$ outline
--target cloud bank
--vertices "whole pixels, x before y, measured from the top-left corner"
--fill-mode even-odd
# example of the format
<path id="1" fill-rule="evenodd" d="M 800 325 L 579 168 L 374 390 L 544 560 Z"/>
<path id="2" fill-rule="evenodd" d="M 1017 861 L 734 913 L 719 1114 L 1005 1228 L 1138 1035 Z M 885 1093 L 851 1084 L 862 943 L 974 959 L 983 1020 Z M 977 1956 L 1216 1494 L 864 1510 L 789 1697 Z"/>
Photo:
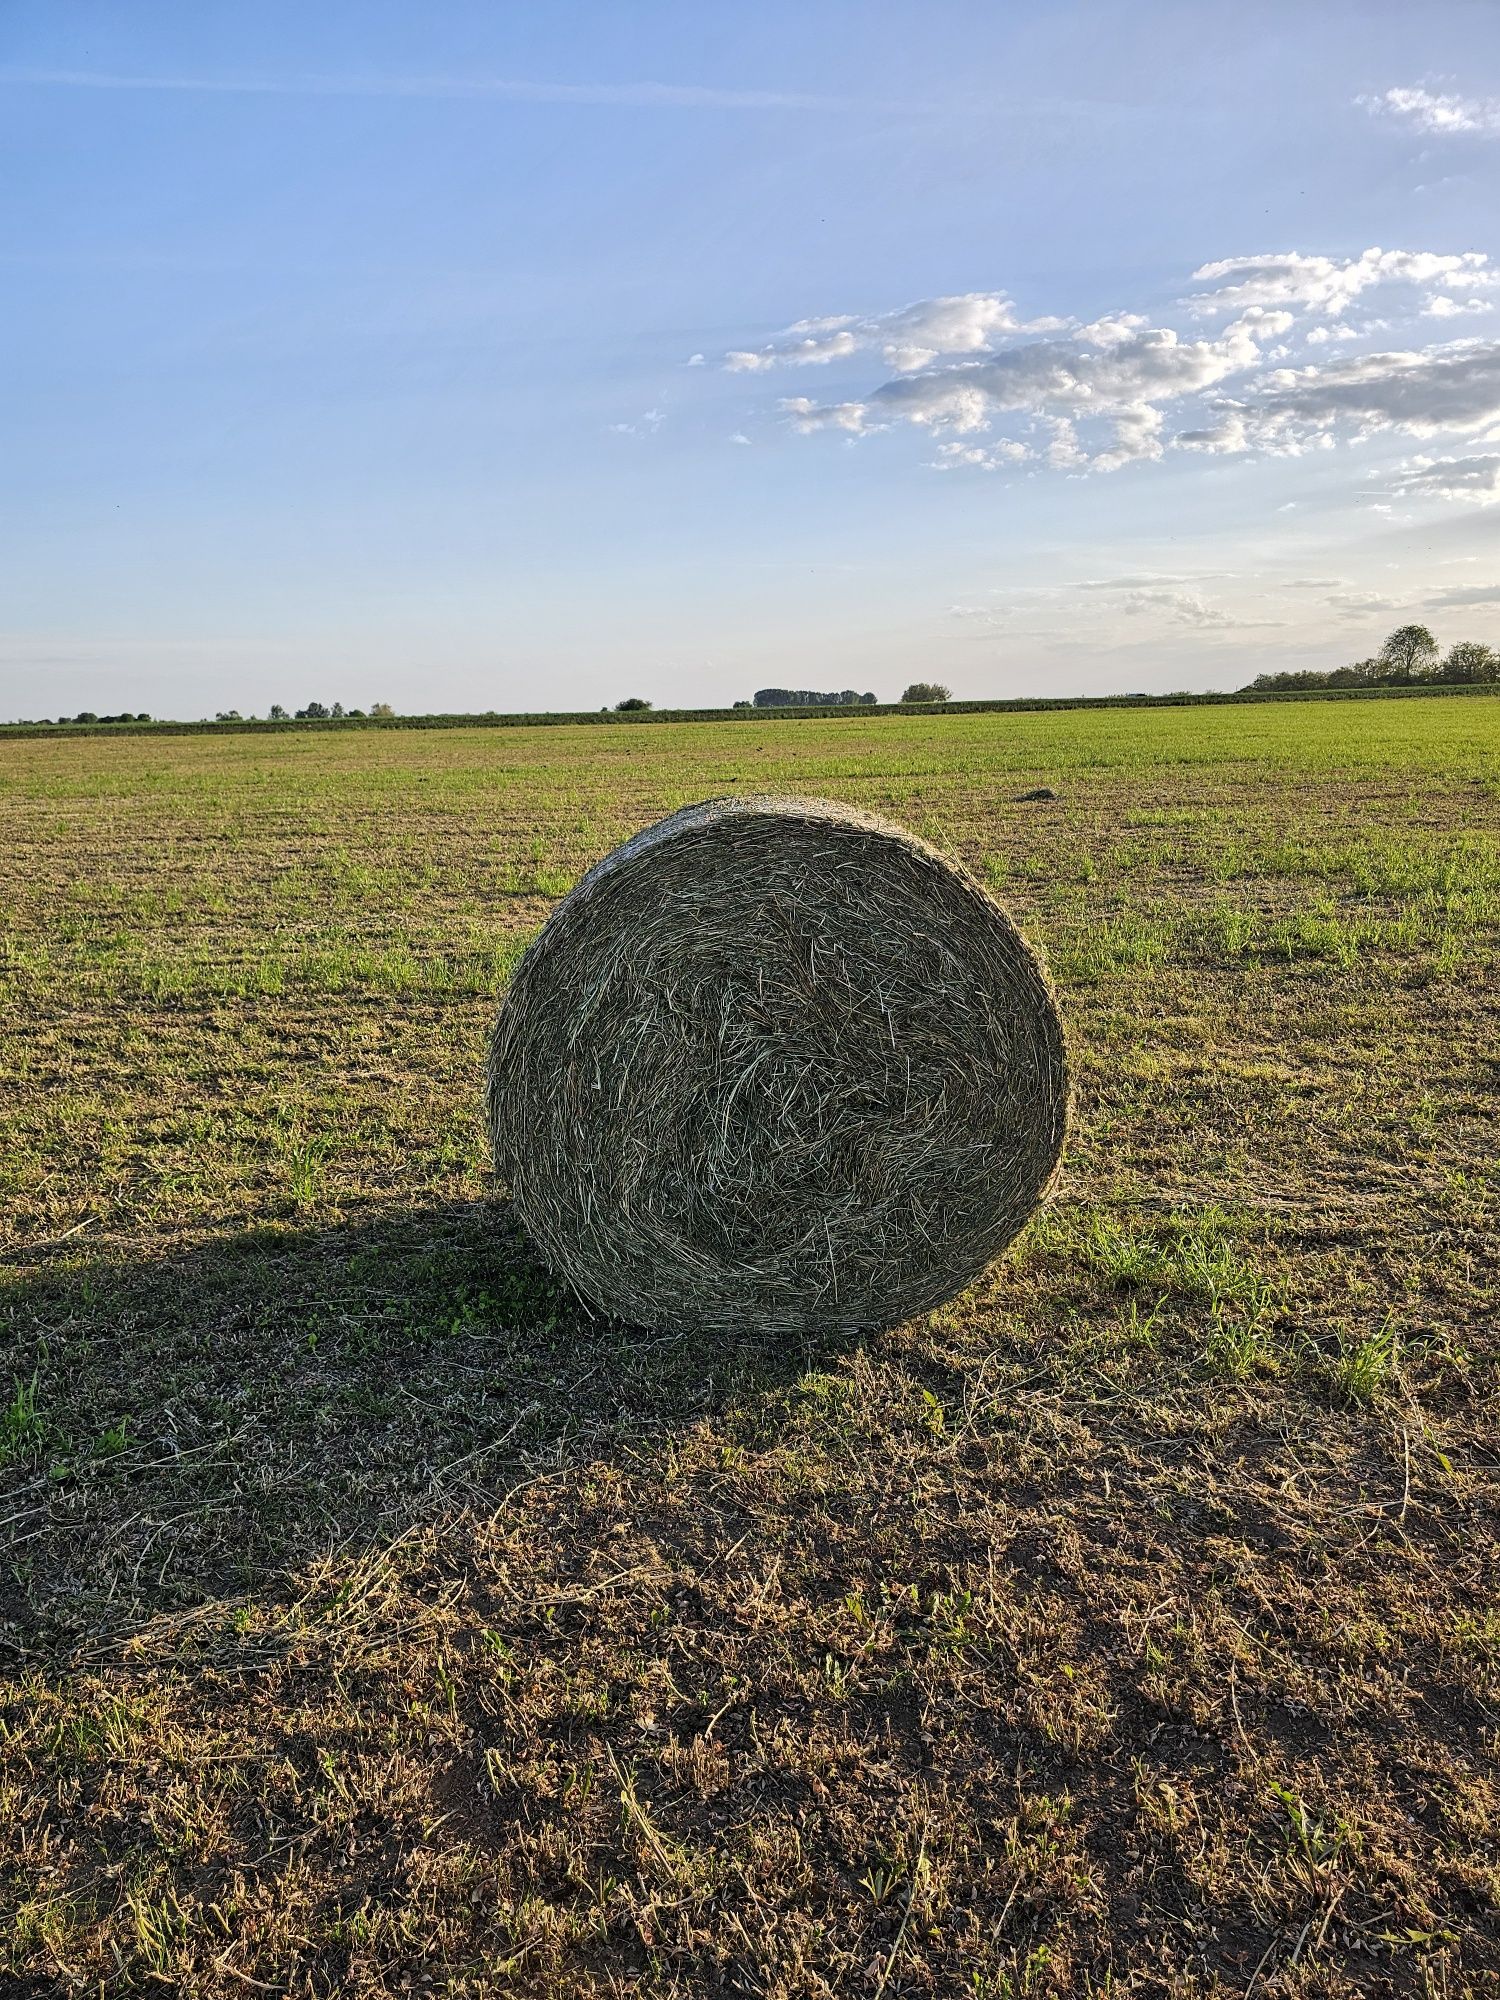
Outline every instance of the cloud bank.
<path id="1" fill-rule="evenodd" d="M 783 396 L 778 408 L 795 432 L 841 434 L 847 441 L 910 427 L 934 440 L 929 464 L 938 471 L 1107 473 L 1175 451 L 1293 455 L 1391 432 L 1422 438 L 1445 432 L 1500 439 L 1500 340 L 1473 338 L 1361 349 L 1402 321 L 1419 331 L 1491 306 L 1481 294 L 1497 281 L 1485 252 L 1371 249 L 1344 258 L 1294 251 L 1217 259 L 1198 266 L 1180 303 L 1195 326 L 1187 332 L 1126 310 L 1085 323 L 1059 316 L 1022 317 L 1009 293 L 998 290 L 939 297 L 880 312 L 804 318 L 755 346 L 731 349 L 721 364 L 732 373 L 759 375 L 814 367 L 841 381 L 862 373 L 842 394 Z M 1398 489 L 1411 498 L 1487 500 L 1487 458 L 1417 462 Z M 1374 294 L 1385 317 L 1349 322 L 1348 308 Z M 871 359 L 883 364 L 884 377 L 868 382 Z"/>

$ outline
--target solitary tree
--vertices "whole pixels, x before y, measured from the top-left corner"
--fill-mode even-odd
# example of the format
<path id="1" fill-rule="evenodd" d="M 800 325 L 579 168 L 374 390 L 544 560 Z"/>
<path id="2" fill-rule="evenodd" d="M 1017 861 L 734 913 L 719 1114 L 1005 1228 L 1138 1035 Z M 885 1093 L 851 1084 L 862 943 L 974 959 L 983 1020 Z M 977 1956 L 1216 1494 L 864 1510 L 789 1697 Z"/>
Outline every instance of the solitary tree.
<path id="1" fill-rule="evenodd" d="M 615 704 L 616 712 L 625 712 L 629 713 L 649 711 L 653 705 L 649 700 L 638 697 L 630 697 L 620 700 Z"/>
<path id="2" fill-rule="evenodd" d="M 371 705 L 369 713 L 372 718 L 379 719 L 390 719 L 394 717 L 395 711 L 390 703 L 383 701 L 377 701 Z"/>
<path id="3" fill-rule="evenodd" d="M 1434 672 L 1438 663 L 1438 645 L 1430 630 L 1422 624 L 1410 624 L 1397 629 L 1388 636 L 1381 649 L 1380 659 L 1388 675 L 1404 680 L 1424 679 Z"/>
<path id="4" fill-rule="evenodd" d="M 945 702 L 950 698 L 950 689 L 940 684 L 919 681 L 909 685 L 900 698 L 902 704 L 935 704 Z"/>
<path id="5" fill-rule="evenodd" d="M 279 703 L 272 703 L 268 712 L 269 720 L 278 721 L 288 719 L 288 713 L 283 705 Z"/>
<path id="6" fill-rule="evenodd" d="M 306 706 L 296 712 L 296 719 L 328 719 L 329 713 L 327 706 L 317 701 L 310 701 Z"/>

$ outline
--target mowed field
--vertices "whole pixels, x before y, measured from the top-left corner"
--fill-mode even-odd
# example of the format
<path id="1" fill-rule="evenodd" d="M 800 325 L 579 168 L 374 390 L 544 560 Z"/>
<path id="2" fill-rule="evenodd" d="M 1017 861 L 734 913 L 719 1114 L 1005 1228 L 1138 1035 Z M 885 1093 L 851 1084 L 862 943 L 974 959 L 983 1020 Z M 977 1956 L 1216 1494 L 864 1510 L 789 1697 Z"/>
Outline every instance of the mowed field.
<path id="1" fill-rule="evenodd" d="M 1500 698 L 1142 711 L 460 731 L 7 741 L 0 752 L 0 1987 L 3 1993 L 903 1996 L 1492 1994 L 1500 1990 L 1500 1451 L 1496 1339 Z M 686 800 L 764 788 L 823 794 L 888 813 L 965 859 L 1048 952 L 1074 1051 L 1079 1116 L 1058 1198 L 991 1274 L 946 1310 L 861 1345 L 698 1344 L 589 1320 L 533 1259 L 488 1176 L 479 1104 L 485 1039 L 509 968 L 555 898 L 617 840 Z"/>

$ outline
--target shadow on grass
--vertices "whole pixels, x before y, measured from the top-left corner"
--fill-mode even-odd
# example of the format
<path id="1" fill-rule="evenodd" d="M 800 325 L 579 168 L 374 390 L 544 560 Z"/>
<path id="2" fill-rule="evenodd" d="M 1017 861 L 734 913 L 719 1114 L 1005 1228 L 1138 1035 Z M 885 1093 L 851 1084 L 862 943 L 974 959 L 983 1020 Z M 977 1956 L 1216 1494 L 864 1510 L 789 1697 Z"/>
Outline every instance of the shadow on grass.
<path id="1" fill-rule="evenodd" d="M 115 1252 L 0 1273 L 0 1548 L 0 1658 L 57 1656 L 114 1638 L 156 1615 L 264 1590 L 324 1552 L 359 1548 L 455 1505 L 493 1510 L 518 1483 L 556 1466 L 636 1448 L 738 1393 L 796 1377 L 811 1355 L 749 1339 L 707 1350 L 692 1337 L 642 1335 L 590 1317 L 539 1265 L 503 1200 L 388 1213 L 333 1228 L 242 1232 L 142 1266 Z"/>

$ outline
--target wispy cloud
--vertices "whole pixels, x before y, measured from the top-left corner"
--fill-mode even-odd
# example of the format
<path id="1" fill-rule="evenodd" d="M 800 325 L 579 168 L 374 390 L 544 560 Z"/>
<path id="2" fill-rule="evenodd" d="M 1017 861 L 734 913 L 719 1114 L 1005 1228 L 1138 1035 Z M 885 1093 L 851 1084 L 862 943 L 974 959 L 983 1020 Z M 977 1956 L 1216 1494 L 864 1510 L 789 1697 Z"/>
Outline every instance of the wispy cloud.
<path id="1" fill-rule="evenodd" d="M 1443 608 L 1460 608 L 1473 605 L 1500 604 L 1500 584 L 1473 586 L 1457 586 L 1427 595 L 1423 600 L 1426 604 Z"/>
<path id="2" fill-rule="evenodd" d="M 1079 590 L 1106 592 L 1192 586 L 1208 580 L 1220 580 L 1235 573 L 1224 570 L 1214 570 L 1185 573 L 1168 573 L 1149 571 L 1124 574 L 1115 577 L 1083 580 L 1072 586 Z"/>
<path id="3" fill-rule="evenodd" d="M 809 93 L 645 81 L 622 83 L 575 83 L 499 77 L 270 75 L 144 75 L 94 71 L 0 68 L 0 86 L 154 93 L 196 93 L 245 96 L 286 96 L 510 101 L 565 105 L 726 110 L 823 112 L 848 108 L 852 100 Z"/>
<path id="4" fill-rule="evenodd" d="M 644 412 L 638 419 L 632 422 L 622 421 L 611 423 L 608 427 L 612 433 L 631 437 L 640 438 L 652 435 L 659 429 L 665 418 L 665 412 L 658 408 L 654 407 Z"/>
<path id="5" fill-rule="evenodd" d="M 1453 254 L 1385 250 L 1374 246 L 1351 258 L 1335 258 L 1292 251 L 1218 260 L 1200 266 L 1192 275 L 1197 283 L 1209 282 L 1210 289 L 1190 295 L 1188 304 L 1200 314 L 1258 306 L 1311 310 L 1336 319 L 1356 297 L 1373 287 L 1389 285 L 1427 285 L 1437 282 L 1487 282 L 1487 256 L 1477 252 Z"/>
<path id="6" fill-rule="evenodd" d="M 733 372 L 758 372 L 789 365 L 827 364 L 876 347 L 888 366 L 902 374 L 925 368 L 942 356 L 984 353 L 1002 337 L 1019 332 L 1053 332 L 1070 324 L 1057 316 L 1028 322 L 1018 318 L 1012 301 L 1002 292 L 953 295 L 922 301 L 874 316 L 838 315 L 800 320 L 759 349 L 732 351 L 723 364 Z"/>
<path id="7" fill-rule="evenodd" d="M 1395 87 L 1377 95 L 1367 95 L 1355 100 L 1371 112 L 1403 121 L 1426 133 L 1442 136 L 1471 134 L 1500 136 L 1500 99 L 1468 97 L 1449 93 L 1437 93 L 1422 87 Z"/>
<path id="8" fill-rule="evenodd" d="M 1200 628 L 1229 626 L 1243 622 L 1207 602 L 1196 592 L 1174 588 L 1153 586 L 1131 590 L 1122 597 L 1120 608 L 1126 616 L 1157 615 Z"/>
<path id="9" fill-rule="evenodd" d="M 1341 618 L 1357 620 L 1395 609 L 1400 601 L 1382 593 L 1366 591 L 1339 590 L 1329 593 L 1324 600 Z"/>
<path id="10" fill-rule="evenodd" d="M 1393 489 L 1399 495 L 1463 501 L 1482 506 L 1500 503 L 1500 452 L 1462 457 L 1436 458 L 1418 457 L 1403 469 Z"/>

